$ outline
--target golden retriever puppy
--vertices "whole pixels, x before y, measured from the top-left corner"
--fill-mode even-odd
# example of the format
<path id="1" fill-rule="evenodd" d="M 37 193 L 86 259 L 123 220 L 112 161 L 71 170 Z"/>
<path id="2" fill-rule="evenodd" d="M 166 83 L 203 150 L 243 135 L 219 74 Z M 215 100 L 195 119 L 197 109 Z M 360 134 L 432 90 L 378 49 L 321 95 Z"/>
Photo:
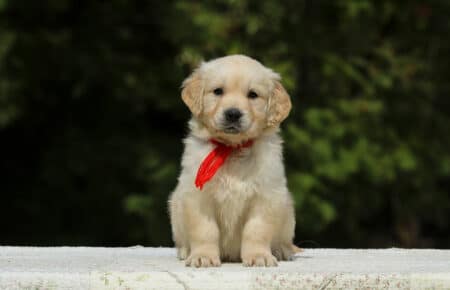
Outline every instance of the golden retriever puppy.
<path id="1" fill-rule="evenodd" d="M 184 259 L 187 266 L 203 267 L 218 266 L 224 261 L 242 261 L 245 266 L 277 266 L 277 260 L 286 260 L 296 252 L 300 250 L 291 243 L 294 235 L 295 221 L 293 203 L 287 187 L 282 157 L 282 141 L 279 135 L 279 124 L 287 117 L 291 107 L 290 97 L 281 84 L 279 75 L 253 59 L 242 55 L 233 55 L 216 59 L 202 64 L 182 83 L 182 98 L 193 114 L 189 123 L 190 133 L 184 141 L 185 148 L 182 160 L 182 171 L 176 187 L 169 200 L 169 206 L 173 237 L 180 259 Z"/>

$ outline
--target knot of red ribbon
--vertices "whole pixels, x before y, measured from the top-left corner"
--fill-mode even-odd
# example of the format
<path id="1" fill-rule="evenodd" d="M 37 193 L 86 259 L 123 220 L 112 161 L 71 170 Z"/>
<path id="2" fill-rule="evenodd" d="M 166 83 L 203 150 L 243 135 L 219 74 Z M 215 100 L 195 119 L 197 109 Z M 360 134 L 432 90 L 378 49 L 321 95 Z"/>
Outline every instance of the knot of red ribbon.
<path id="1" fill-rule="evenodd" d="M 229 156 L 233 151 L 242 149 L 243 148 L 247 148 L 253 145 L 253 140 L 249 140 L 241 145 L 236 146 L 232 146 L 226 145 L 216 140 L 212 139 L 209 141 L 216 146 L 207 156 L 202 162 L 199 167 L 196 178 L 195 183 L 196 187 L 202 190 L 203 186 L 207 182 L 215 175 L 218 170 L 224 163 Z"/>

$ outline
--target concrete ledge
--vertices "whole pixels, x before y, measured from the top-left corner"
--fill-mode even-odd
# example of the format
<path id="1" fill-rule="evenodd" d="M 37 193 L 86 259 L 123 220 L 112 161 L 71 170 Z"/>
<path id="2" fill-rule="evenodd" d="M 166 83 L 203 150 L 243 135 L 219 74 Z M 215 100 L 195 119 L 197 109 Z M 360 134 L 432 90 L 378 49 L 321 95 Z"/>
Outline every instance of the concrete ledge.
<path id="1" fill-rule="evenodd" d="M 366 250 L 306 249 L 304 253 L 297 255 L 293 262 L 281 262 L 277 268 L 245 268 L 239 264 L 224 263 L 221 268 L 194 269 L 185 267 L 183 262 L 178 261 L 175 256 L 175 250 L 171 248 L 145 248 L 141 247 L 119 248 L 56 247 L 51 248 L 9 247 L 0 247 L 0 289 L 241 289 L 450 289 L 450 250 L 408 250 L 400 249 Z"/>

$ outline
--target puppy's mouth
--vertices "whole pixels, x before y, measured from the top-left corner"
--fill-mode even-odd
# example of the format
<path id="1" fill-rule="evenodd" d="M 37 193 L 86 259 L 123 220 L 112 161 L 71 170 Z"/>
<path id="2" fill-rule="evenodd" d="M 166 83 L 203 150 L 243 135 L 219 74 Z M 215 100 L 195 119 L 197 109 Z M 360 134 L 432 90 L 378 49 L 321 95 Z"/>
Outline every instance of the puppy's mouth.
<path id="1" fill-rule="evenodd" d="M 240 126 L 232 125 L 230 126 L 228 126 L 223 128 L 223 132 L 227 133 L 228 134 L 237 134 L 241 132 L 241 130 Z"/>

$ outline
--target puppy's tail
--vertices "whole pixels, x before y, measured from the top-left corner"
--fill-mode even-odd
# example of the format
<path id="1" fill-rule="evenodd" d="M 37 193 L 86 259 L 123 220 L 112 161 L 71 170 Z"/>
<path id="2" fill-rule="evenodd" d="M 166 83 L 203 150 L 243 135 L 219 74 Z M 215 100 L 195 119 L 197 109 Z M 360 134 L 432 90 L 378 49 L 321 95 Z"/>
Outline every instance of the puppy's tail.
<path id="1" fill-rule="evenodd" d="M 295 252 L 293 253 L 299 253 L 304 251 L 303 249 L 296 246 L 297 245 L 292 244 L 292 246 L 291 246 L 293 251 Z"/>

